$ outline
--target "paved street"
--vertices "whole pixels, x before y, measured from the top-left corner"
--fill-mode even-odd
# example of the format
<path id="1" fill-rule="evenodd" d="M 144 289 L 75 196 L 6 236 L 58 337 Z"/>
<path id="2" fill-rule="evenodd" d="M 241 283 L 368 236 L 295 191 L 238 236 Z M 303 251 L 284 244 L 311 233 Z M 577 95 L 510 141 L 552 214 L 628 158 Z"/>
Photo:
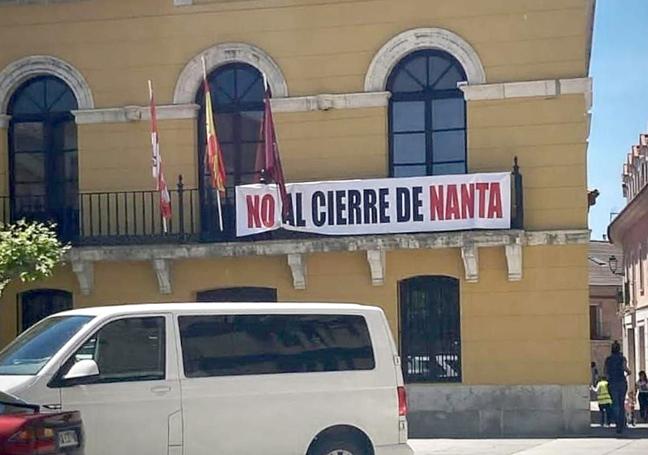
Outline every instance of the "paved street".
<path id="1" fill-rule="evenodd" d="M 531 455 L 648 455 L 648 425 L 641 425 L 641 428 L 631 429 L 627 434 L 620 438 L 614 438 L 613 430 L 593 428 L 591 437 L 556 439 L 477 439 L 473 440 L 461 439 L 445 439 L 411 440 L 410 444 L 414 448 L 416 455 L 511 455 L 516 454 Z"/>
<path id="2" fill-rule="evenodd" d="M 455 455 L 511 455 L 515 454 L 534 455 L 606 455 L 610 454 L 629 455 L 646 455 L 648 451 L 648 439 L 614 439 L 591 438 L 587 439 L 576 439 L 538 440 L 534 439 L 482 440 L 450 440 L 446 439 L 432 440 L 415 440 L 410 442 L 415 451 L 416 455 L 430 455 L 434 454 Z"/>

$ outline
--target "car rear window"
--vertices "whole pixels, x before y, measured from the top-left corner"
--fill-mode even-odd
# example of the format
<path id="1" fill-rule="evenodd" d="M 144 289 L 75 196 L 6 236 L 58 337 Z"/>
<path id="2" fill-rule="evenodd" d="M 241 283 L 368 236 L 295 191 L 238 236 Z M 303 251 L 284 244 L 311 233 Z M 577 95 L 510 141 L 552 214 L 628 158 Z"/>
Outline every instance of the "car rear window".
<path id="1" fill-rule="evenodd" d="M 219 376 L 345 371 L 354 370 L 372 370 L 375 366 L 374 354 L 366 321 L 362 316 L 346 315 L 197 315 L 179 317 L 179 323 L 185 376 L 189 378 Z"/>

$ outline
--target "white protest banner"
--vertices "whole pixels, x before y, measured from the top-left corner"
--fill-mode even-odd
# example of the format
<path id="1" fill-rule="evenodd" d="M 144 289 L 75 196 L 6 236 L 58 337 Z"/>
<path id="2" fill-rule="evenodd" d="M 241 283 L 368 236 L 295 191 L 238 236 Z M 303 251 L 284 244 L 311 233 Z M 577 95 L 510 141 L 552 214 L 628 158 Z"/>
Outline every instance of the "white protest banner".
<path id="1" fill-rule="evenodd" d="M 275 185 L 254 184 L 236 187 L 237 236 L 242 237 L 282 228 L 287 230 L 329 235 L 347 235 L 423 232 L 481 229 L 509 229 L 511 222 L 511 198 L 510 173 L 483 173 L 477 174 L 314 182 L 287 184 L 287 190 L 292 200 L 292 209 L 287 219 L 282 222 L 279 192 Z"/>

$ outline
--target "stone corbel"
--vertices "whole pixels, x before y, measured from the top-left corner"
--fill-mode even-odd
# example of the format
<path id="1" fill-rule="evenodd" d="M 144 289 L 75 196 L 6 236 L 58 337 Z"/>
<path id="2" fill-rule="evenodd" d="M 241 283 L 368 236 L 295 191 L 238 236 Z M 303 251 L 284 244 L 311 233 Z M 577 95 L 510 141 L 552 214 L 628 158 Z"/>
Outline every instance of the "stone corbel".
<path id="1" fill-rule="evenodd" d="M 82 295 L 86 296 L 90 295 L 93 289 L 94 273 L 94 267 L 92 261 L 85 261 L 81 260 L 72 262 L 72 268 L 77 277 Z"/>
<path id="2" fill-rule="evenodd" d="M 11 117 L 10 115 L 2 114 L 0 114 L 0 128 L 6 129 L 7 128 L 8 128 Z"/>
<path id="3" fill-rule="evenodd" d="M 505 249 L 508 271 L 508 281 L 520 281 L 522 278 L 522 245 L 519 243 L 515 243 L 513 244 L 505 245 Z"/>
<path id="4" fill-rule="evenodd" d="M 306 289 L 306 277 L 307 273 L 306 262 L 306 258 L 304 254 L 288 254 L 288 264 L 291 270 L 292 275 L 293 279 L 293 285 L 295 289 L 301 290 Z"/>
<path id="5" fill-rule="evenodd" d="M 334 101 L 332 96 L 328 95 L 319 95 L 317 96 L 316 97 L 316 101 L 317 109 L 322 111 L 326 111 L 331 110 L 334 106 Z"/>
<path id="6" fill-rule="evenodd" d="M 386 254 L 385 250 L 367 250 L 367 260 L 369 265 L 371 276 L 372 286 L 380 286 L 384 285 L 384 281 L 386 266 Z"/>
<path id="7" fill-rule="evenodd" d="M 473 244 L 461 247 L 461 253 L 465 271 L 465 278 L 467 282 L 471 283 L 475 283 L 479 281 L 479 264 L 478 247 Z"/>
<path id="8" fill-rule="evenodd" d="M 136 106 L 125 106 L 123 109 L 124 117 L 127 122 L 133 122 L 142 120 L 142 112 L 143 108 Z"/>
<path id="9" fill-rule="evenodd" d="M 153 268 L 156 274 L 160 294 L 172 294 L 171 271 L 171 261 L 167 259 L 154 259 L 152 262 Z"/>

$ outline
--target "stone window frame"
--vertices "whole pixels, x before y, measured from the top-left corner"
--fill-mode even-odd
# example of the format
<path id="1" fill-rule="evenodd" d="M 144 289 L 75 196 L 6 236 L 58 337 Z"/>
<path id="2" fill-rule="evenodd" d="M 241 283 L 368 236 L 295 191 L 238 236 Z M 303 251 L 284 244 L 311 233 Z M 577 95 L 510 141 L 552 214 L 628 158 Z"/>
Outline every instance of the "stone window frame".
<path id="1" fill-rule="evenodd" d="M 9 103 L 15 91 L 26 81 L 37 76 L 48 75 L 57 77 L 68 85 L 76 97 L 79 109 L 94 109 L 94 99 L 89 85 L 82 73 L 70 63 L 57 57 L 46 55 L 31 55 L 12 62 L 0 71 L 0 117 L 6 116 Z"/>
<path id="2" fill-rule="evenodd" d="M 230 63 L 246 63 L 256 68 L 265 75 L 274 98 L 288 98 L 288 87 L 283 72 L 277 63 L 267 52 L 251 44 L 238 42 L 218 44 L 207 49 L 192 58 L 185 66 L 178 77 L 174 91 L 173 104 L 187 104 L 194 103 L 196 94 L 203 80 L 203 70 L 201 58 L 205 57 L 206 69 L 208 74 L 220 67 Z"/>
<path id="3" fill-rule="evenodd" d="M 363 87 L 366 92 L 378 92 L 386 90 L 388 78 L 396 65 L 405 57 L 411 53 L 419 50 L 432 49 L 444 51 L 456 58 L 463 67 L 467 77 L 467 84 L 472 85 L 486 83 L 486 75 L 484 67 L 475 49 L 463 38 L 451 31 L 439 28 L 417 28 L 400 33 L 388 41 L 375 55 L 368 69 Z"/>

